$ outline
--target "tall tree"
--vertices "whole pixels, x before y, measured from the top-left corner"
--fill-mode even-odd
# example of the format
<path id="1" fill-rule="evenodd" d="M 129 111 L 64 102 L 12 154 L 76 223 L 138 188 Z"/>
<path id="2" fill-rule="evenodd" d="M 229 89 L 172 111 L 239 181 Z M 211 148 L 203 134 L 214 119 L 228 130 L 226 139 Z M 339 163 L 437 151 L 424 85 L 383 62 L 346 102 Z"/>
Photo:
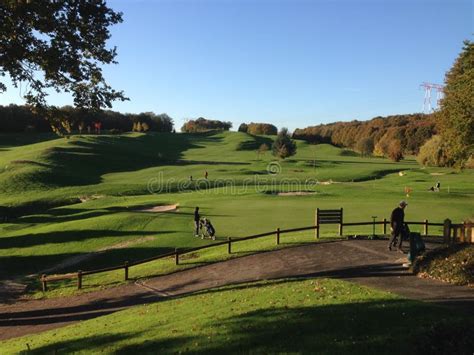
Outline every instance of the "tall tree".
<path id="1" fill-rule="evenodd" d="M 444 97 L 441 101 L 440 108 L 436 115 L 438 129 L 446 148 L 446 154 L 448 159 L 447 164 L 462 167 L 474 152 L 474 42 L 465 41 L 463 49 L 453 66 L 447 73 L 445 79 Z"/>
<path id="2" fill-rule="evenodd" d="M 5 0 L 0 3 L 0 78 L 8 75 L 16 88 L 22 83 L 28 84 L 25 96 L 26 102 L 48 119 L 57 130 L 61 131 L 62 119 L 55 116 L 56 110 L 49 110 L 46 100 L 48 90 L 64 91 L 72 94 L 75 106 L 88 109 L 98 110 L 104 107 L 110 107 L 113 100 L 127 100 L 122 91 L 116 91 L 107 84 L 102 74 L 101 65 L 115 63 L 116 48 L 106 49 L 106 42 L 110 37 L 109 26 L 122 22 L 122 14 L 109 9 L 104 0 L 58 0 L 50 1 L 28 0 Z M 6 84 L 0 81 L 0 93 L 6 91 Z"/>

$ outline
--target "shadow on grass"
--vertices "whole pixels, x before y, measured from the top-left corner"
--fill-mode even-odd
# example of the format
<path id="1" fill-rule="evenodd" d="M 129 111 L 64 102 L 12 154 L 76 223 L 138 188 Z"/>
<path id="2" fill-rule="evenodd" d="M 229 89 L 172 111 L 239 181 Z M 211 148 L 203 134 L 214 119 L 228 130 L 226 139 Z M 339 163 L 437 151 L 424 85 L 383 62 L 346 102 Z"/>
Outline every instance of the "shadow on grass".
<path id="1" fill-rule="evenodd" d="M 25 248 L 38 245 L 51 244 L 57 244 L 81 241 L 105 237 L 141 236 L 176 233 L 176 231 L 122 231 L 103 229 L 105 230 L 83 230 L 61 231 L 50 232 L 44 233 L 30 234 L 0 238 L 0 249 L 19 248 Z"/>
<path id="2" fill-rule="evenodd" d="M 66 352 L 83 351 L 96 352 L 113 346 L 115 353 L 126 354 L 149 353 L 172 353 L 185 352 L 213 354 L 230 353 L 301 353 L 362 354 L 373 353 L 396 354 L 404 353 L 417 354 L 443 354 L 447 353 L 466 354 L 472 352 L 473 340 L 467 332 L 472 321 L 440 308 L 409 300 L 379 300 L 338 304 L 327 304 L 293 307 L 278 305 L 278 300 L 272 305 L 263 305 L 245 312 L 239 312 L 232 308 L 239 308 L 239 303 L 232 303 L 230 299 L 226 309 L 221 311 L 229 316 L 220 316 L 216 319 L 197 321 L 195 325 L 199 329 L 197 335 L 187 332 L 186 325 L 175 324 L 177 330 L 167 334 L 167 330 L 158 325 L 154 328 L 124 333 L 114 332 L 113 328 L 107 330 L 108 335 L 97 335 L 67 340 L 52 340 L 50 344 L 31 350 L 38 353 L 46 353 L 56 350 Z M 35 323 L 41 314 L 21 313 L 13 316 L 13 322 L 23 325 L 30 316 Z M 57 314 L 78 312 L 78 309 L 71 308 L 50 312 L 47 320 L 65 321 Z M 449 330 L 462 324 L 466 330 L 462 338 L 458 337 L 461 328 L 456 328 L 457 335 Z M 144 302 L 153 301 L 146 297 L 137 297 L 136 301 Z M 126 304 L 126 300 L 122 300 L 116 307 Z M 82 314 L 87 314 L 88 309 L 81 309 Z M 89 305 L 96 309 L 101 305 Z M 444 336 L 452 333 L 453 338 Z M 101 333 L 102 327 L 96 330 Z"/>
<path id="3" fill-rule="evenodd" d="M 54 273 L 62 273 L 91 270 L 114 266 L 122 265 L 126 261 L 132 262 L 171 252 L 175 249 L 164 247 L 160 248 L 154 247 L 125 247 L 120 249 L 112 249 L 101 252 L 81 253 L 60 253 L 49 255 L 30 255 L 20 256 L 16 255 L 10 256 L 0 257 L 0 263 L 3 267 L 0 271 L 0 279 L 10 279 L 16 276 L 21 275 L 40 274 L 46 270 L 54 267 Z M 63 266 L 58 265 L 63 264 Z"/>

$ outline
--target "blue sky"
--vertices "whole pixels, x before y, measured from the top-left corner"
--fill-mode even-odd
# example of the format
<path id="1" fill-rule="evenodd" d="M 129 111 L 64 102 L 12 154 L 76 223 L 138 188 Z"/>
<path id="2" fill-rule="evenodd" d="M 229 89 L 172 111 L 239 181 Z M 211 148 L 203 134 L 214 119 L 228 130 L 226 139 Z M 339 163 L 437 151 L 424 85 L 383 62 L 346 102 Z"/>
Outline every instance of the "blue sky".
<path id="1" fill-rule="evenodd" d="M 114 104 L 114 110 L 125 112 L 151 111 L 169 113 L 179 129 L 185 118 L 202 117 L 233 121 L 235 130 L 241 122 L 269 122 L 291 129 L 340 120 L 367 119 L 380 115 L 421 112 L 424 92 L 418 86 L 423 81 L 442 83 L 445 74 L 461 50 L 463 39 L 473 38 L 473 2 L 460 0 L 432 1 L 403 0 L 397 1 L 355 0 L 297 1 L 267 0 L 184 0 L 152 1 L 108 0 L 110 6 L 124 13 L 124 23 L 113 27 L 110 44 L 118 47 L 118 64 L 104 69 L 105 76 L 114 88 L 124 90 L 131 101 Z M 6 94 L 0 95 L 0 104 L 22 103 L 19 90 L 11 88 Z M 71 99 L 65 95 L 51 94 L 49 102 L 58 105 L 71 104 Z"/>

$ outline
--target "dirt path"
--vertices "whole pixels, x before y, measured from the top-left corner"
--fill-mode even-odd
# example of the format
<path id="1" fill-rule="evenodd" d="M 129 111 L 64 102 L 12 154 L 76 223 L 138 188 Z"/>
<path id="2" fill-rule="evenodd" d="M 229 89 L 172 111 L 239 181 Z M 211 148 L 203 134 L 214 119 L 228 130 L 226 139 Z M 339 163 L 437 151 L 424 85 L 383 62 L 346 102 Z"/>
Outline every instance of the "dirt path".
<path id="1" fill-rule="evenodd" d="M 403 261 L 401 254 L 386 251 L 386 241 L 351 240 L 313 244 L 257 254 L 199 267 L 141 281 L 114 288 L 80 295 L 72 297 L 42 300 L 21 301 L 11 305 L 0 306 L 0 339 L 6 339 L 60 327 L 71 323 L 104 315 L 135 305 L 153 302 L 169 297 L 178 296 L 215 287 L 259 280 L 293 277 L 327 277 L 348 280 L 398 294 L 410 298 L 450 305 L 474 314 L 474 290 L 467 287 L 455 286 L 431 280 L 417 278 L 401 267 Z"/>

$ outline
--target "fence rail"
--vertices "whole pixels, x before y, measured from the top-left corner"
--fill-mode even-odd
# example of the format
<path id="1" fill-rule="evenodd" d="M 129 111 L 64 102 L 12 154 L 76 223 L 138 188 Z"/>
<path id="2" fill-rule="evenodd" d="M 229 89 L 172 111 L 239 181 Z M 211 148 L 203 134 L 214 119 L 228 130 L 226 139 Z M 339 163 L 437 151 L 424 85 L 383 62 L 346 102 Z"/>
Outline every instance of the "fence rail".
<path id="1" fill-rule="evenodd" d="M 132 262 L 126 261 L 121 265 L 114 266 L 100 269 L 81 271 L 59 275 L 41 275 L 40 280 L 44 293 L 48 288 L 47 286 L 48 282 L 68 280 L 77 278 L 77 285 L 78 289 L 82 288 L 82 280 L 83 276 L 124 269 L 124 279 L 128 281 L 129 268 L 135 266 L 165 258 L 169 258 L 174 257 L 177 266 L 179 263 L 179 256 L 206 249 L 226 245 L 228 246 L 228 254 L 232 254 L 232 243 L 276 235 L 276 245 L 280 244 L 280 235 L 287 233 L 291 233 L 309 230 L 319 230 L 322 225 L 314 225 L 312 226 L 295 228 L 282 230 L 278 227 L 275 231 L 257 234 L 243 237 L 229 238 L 225 241 L 214 243 L 207 245 L 180 250 L 176 247 L 175 251 Z M 443 227 L 443 241 L 447 243 L 462 235 L 463 242 L 466 226 L 471 229 L 473 224 L 452 224 L 448 218 L 444 223 L 434 223 L 427 220 L 420 222 L 413 221 L 405 222 L 409 225 L 420 225 L 424 226 L 423 233 L 427 237 L 429 226 L 438 227 Z M 383 221 L 358 222 L 342 223 L 342 226 L 370 226 L 383 225 L 382 235 L 387 235 L 387 228 L 388 222 L 385 218 Z"/>

